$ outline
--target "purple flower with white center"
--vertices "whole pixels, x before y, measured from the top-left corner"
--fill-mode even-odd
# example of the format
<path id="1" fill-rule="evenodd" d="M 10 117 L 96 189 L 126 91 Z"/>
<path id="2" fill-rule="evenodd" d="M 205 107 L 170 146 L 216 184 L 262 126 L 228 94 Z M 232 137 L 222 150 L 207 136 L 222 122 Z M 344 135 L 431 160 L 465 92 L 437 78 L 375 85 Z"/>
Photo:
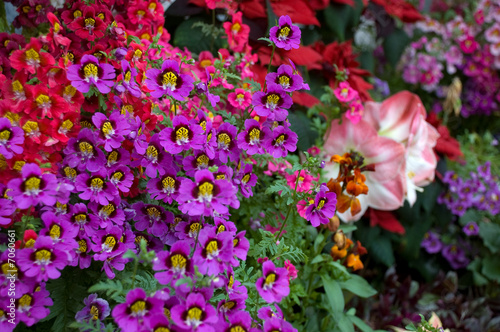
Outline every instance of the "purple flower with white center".
<path id="1" fill-rule="evenodd" d="M 288 272 L 286 268 L 282 268 L 276 267 L 272 261 L 269 260 L 263 263 L 263 276 L 256 281 L 256 287 L 259 294 L 266 302 L 271 303 L 276 302 L 280 302 L 282 298 L 288 296 L 290 291 L 289 284 Z"/>
<path id="2" fill-rule="evenodd" d="M 129 165 L 130 163 L 130 154 L 126 149 L 122 148 L 117 148 L 119 149 L 114 149 L 109 152 L 105 157 L 105 167 L 106 167 L 110 168 L 119 164 Z M 139 155 L 136 157 L 141 158 L 142 156 L 143 155 Z M 144 148 L 144 152 L 147 150 Z M 147 147 L 147 141 L 146 143 L 146 148 Z"/>
<path id="3" fill-rule="evenodd" d="M 292 24 L 291 18 L 287 15 L 279 17 L 279 25 L 275 26 L 270 29 L 270 40 L 279 48 L 286 50 L 297 49 L 300 45 L 301 31 L 299 27 Z"/>
<path id="4" fill-rule="evenodd" d="M 140 231 L 143 231 L 147 229 L 147 232 L 155 236 L 160 237 L 164 236 L 168 231 L 168 224 L 173 223 L 174 221 L 174 216 L 172 212 L 166 210 L 162 207 L 158 205 L 149 204 L 145 204 L 142 202 L 138 202 L 132 205 L 132 207 L 136 212 L 135 220 L 137 221 L 135 224 L 135 228 Z"/>
<path id="5" fill-rule="evenodd" d="M 145 172 L 147 176 L 153 178 L 157 177 L 157 172 L 162 176 L 168 171 L 173 171 L 173 160 L 171 155 L 165 152 L 160 142 L 159 134 L 154 134 L 151 138 L 145 153 L 142 159 L 137 163 L 146 168 Z M 137 162 L 132 165 L 136 166 Z"/>
<path id="6" fill-rule="evenodd" d="M 100 298 L 95 293 L 90 295 L 86 298 L 84 300 L 85 307 L 76 313 L 75 317 L 76 321 L 81 322 L 89 322 L 98 320 L 102 321 L 103 320 L 110 315 L 111 310 L 108 302 L 104 299 Z"/>
<path id="7" fill-rule="evenodd" d="M 424 238 L 421 243 L 421 247 L 423 247 L 428 253 L 433 254 L 434 254 L 440 251 L 443 247 L 443 245 L 439 238 L 439 235 L 433 232 L 429 232 L 425 233 Z"/>
<path id="8" fill-rule="evenodd" d="M 106 205 L 99 204 L 95 203 L 90 203 L 89 206 L 93 213 L 90 217 L 92 222 L 100 225 L 101 228 L 105 228 L 110 227 L 113 225 L 117 225 L 121 226 L 125 220 L 125 214 L 123 210 L 120 206 L 121 199 L 120 196 L 116 196 L 115 198 Z"/>
<path id="9" fill-rule="evenodd" d="M 89 200 L 103 205 L 107 205 L 116 196 L 120 194 L 113 183 L 107 180 L 107 172 L 105 168 L 101 168 L 98 172 L 93 172 L 91 177 L 88 173 L 83 173 L 77 176 L 75 183 L 76 190 L 80 192 L 79 197 L 84 200 Z"/>
<path id="10" fill-rule="evenodd" d="M 267 84 L 276 84 L 280 85 L 282 89 L 286 92 L 291 92 L 302 89 L 303 84 L 303 80 L 300 75 L 294 74 L 293 69 L 291 66 L 285 64 L 278 67 L 277 73 L 268 73 L 265 79 Z"/>
<path id="11" fill-rule="evenodd" d="M 252 172 L 253 168 L 253 164 L 245 164 L 243 170 L 235 180 L 235 183 L 240 185 L 241 192 L 243 196 L 247 198 L 251 196 L 253 196 L 252 188 L 256 185 L 258 179 L 256 175 Z"/>
<path id="12" fill-rule="evenodd" d="M 197 248 L 193 257 L 193 261 L 198 268 L 199 272 L 205 275 L 213 276 L 223 272 L 227 263 L 230 261 L 233 255 L 233 247 L 232 243 L 233 237 L 229 232 L 216 233 L 216 228 L 212 226 L 201 229 L 199 236 L 199 245 Z"/>
<path id="13" fill-rule="evenodd" d="M 83 93 L 88 93 L 91 86 L 96 86 L 99 91 L 104 94 L 109 93 L 114 83 L 115 74 L 115 70 L 113 66 L 109 64 L 100 64 L 98 59 L 94 55 L 85 54 L 81 59 L 79 64 L 70 66 L 67 71 L 67 77 L 73 87 L 74 87 L 79 91 Z"/>
<path id="14" fill-rule="evenodd" d="M 233 200 L 237 202 L 236 191 L 233 185 L 226 180 L 215 180 L 213 174 L 208 170 L 196 171 L 195 178 L 195 183 L 188 179 L 183 180 L 179 189 L 178 201 L 181 212 L 193 216 L 212 216 L 214 212 L 222 214 L 228 213 L 227 205 L 231 204 Z"/>
<path id="15" fill-rule="evenodd" d="M 188 176 L 193 176 L 197 171 L 204 170 L 212 166 L 221 164 L 218 160 L 214 159 L 215 155 L 211 158 L 205 151 L 199 150 L 201 151 L 195 151 L 193 156 L 188 156 L 184 158 L 182 162 L 184 170 Z M 215 141 L 215 134 L 214 139 Z"/>
<path id="16" fill-rule="evenodd" d="M 264 127 L 263 130 L 265 135 L 263 141 L 263 146 L 267 152 L 275 158 L 286 157 L 288 153 L 288 151 L 293 152 L 295 151 L 298 140 L 297 134 L 288 128 L 283 126 L 277 126 L 272 132 L 270 128 Z"/>
<path id="17" fill-rule="evenodd" d="M 472 222 L 468 222 L 463 228 L 463 232 L 468 236 L 475 236 L 479 234 L 479 227 L 476 222 L 470 221 Z"/>
<path id="18" fill-rule="evenodd" d="M 130 168 L 124 165 L 118 165 L 113 167 L 108 170 L 108 176 L 109 182 L 113 184 L 116 188 L 122 192 L 129 192 L 134 180 L 134 176 L 131 171 Z"/>
<path id="19" fill-rule="evenodd" d="M 297 331 L 290 323 L 286 321 L 282 318 L 271 317 L 269 320 L 265 320 L 264 323 L 264 332 L 272 332 L 276 331 L 285 332 L 297 332 Z"/>
<path id="20" fill-rule="evenodd" d="M 137 154 L 142 155 L 145 153 L 148 146 L 148 142 L 144 133 L 145 125 L 142 121 L 138 115 L 132 120 L 130 122 L 130 132 L 127 138 L 134 143 L 134 147 Z"/>
<path id="21" fill-rule="evenodd" d="M 236 161 L 239 155 L 239 150 L 235 140 L 236 138 L 238 129 L 233 125 L 225 121 L 217 130 L 216 138 L 217 146 L 217 150 L 219 153 L 219 160 L 223 163 L 227 163 L 229 157 L 230 160 L 234 162 Z"/>
<path id="22" fill-rule="evenodd" d="M 49 236 L 58 246 L 58 248 L 67 252 L 71 252 L 78 247 L 78 245 L 75 240 L 78 233 L 78 229 L 74 228 L 70 223 L 70 222 L 64 219 L 57 216 L 52 212 L 46 212 L 42 214 L 41 218 L 45 226 L 40 230 L 39 236 Z"/>
<path id="23" fill-rule="evenodd" d="M 233 170 L 230 166 L 224 165 L 220 166 L 219 166 L 216 171 L 213 172 L 214 176 L 215 179 L 218 180 L 224 179 L 230 181 L 232 181 L 231 180 L 233 176 Z"/>
<path id="24" fill-rule="evenodd" d="M 458 269 L 464 268 L 468 265 L 469 261 L 469 260 L 465 255 L 465 253 L 463 249 L 459 247 L 455 244 L 451 244 L 446 246 L 445 246 L 442 251 L 442 255 L 447 259 L 453 269 L 457 270 Z"/>
<path id="25" fill-rule="evenodd" d="M 54 205 L 56 202 L 56 198 L 57 180 L 55 174 L 42 174 L 40 167 L 37 164 L 29 163 L 24 165 L 21 171 L 21 178 L 16 178 L 9 181 L 7 188 L 10 189 L 9 194 L 13 199 L 13 201 L 19 209 L 24 209 L 35 206 L 39 203 L 50 206 Z"/>
<path id="26" fill-rule="evenodd" d="M 90 236 L 96 232 L 100 224 L 92 220 L 88 214 L 87 205 L 81 203 L 77 203 L 69 207 L 69 213 L 65 217 L 75 229 L 77 229 L 80 235 L 87 234 L 85 235 Z"/>
<path id="27" fill-rule="evenodd" d="M 154 297 L 148 297 L 145 291 L 140 288 L 136 288 L 128 293 L 126 297 L 126 302 L 121 304 L 116 305 L 112 312 L 112 316 L 123 332 L 135 332 L 141 330 L 141 326 L 148 326 L 149 319 L 154 316 L 159 314 L 163 314 L 163 305 L 161 300 Z"/>
<path id="28" fill-rule="evenodd" d="M 109 120 L 103 113 L 97 112 L 93 114 L 92 120 L 93 124 L 99 129 L 99 136 L 103 144 L 104 142 L 104 149 L 108 152 L 121 147 L 121 143 L 125 140 L 124 136 L 126 136 L 130 133 L 129 124 L 122 114 L 117 109 L 109 116 Z"/>
<path id="29" fill-rule="evenodd" d="M 238 311 L 228 315 L 229 323 L 224 322 L 224 325 L 221 326 L 223 332 L 245 331 L 252 332 L 259 332 L 262 330 L 252 327 L 252 319 L 249 313 L 245 311 Z"/>
<path id="30" fill-rule="evenodd" d="M 55 244 L 51 237 L 47 236 L 39 236 L 32 248 L 26 248 L 22 249 L 17 252 L 18 263 L 20 268 L 25 274 L 26 277 L 35 277 L 37 282 L 50 280 L 59 278 L 61 274 L 59 270 L 62 270 L 69 262 L 71 258 L 70 254 L 64 250 L 60 250 L 58 245 Z"/>
<path id="31" fill-rule="evenodd" d="M 18 127 L 12 126 L 10 120 L 6 118 L 0 118 L 0 154 L 4 156 L 6 160 L 7 159 L 11 159 L 15 154 L 21 154 L 24 150 L 22 145 L 23 145 L 25 138 L 23 129 Z"/>
<path id="32" fill-rule="evenodd" d="M 262 143 L 265 137 L 265 134 L 261 127 L 259 122 L 254 119 L 247 119 L 244 124 L 245 130 L 238 134 L 237 141 L 239 149 L 246 151 L 248 155 L 260 154 L 264 154 L 264 150 L 262 146 Z"/>
<path id="33" fill-rule="evenodd" d="M 19 321 L 23 322 L 29 327 L 49 315 L 50 311 L 48 307 L 52 306 L 53 302 L 44 286 L 40 286 L 40 290 L 37 291 L 34 289 L 30 291 L 23 294 L 20 298 L 15 301 L 16 307 L 16 317 Z"/>
<path id="34" fill-rule="evenodd" d="M 173 200 L 177 199 L 179 192 L 180 183 L 185 178 L 177 177 L 174 173 L 168 172 L 162 176 L 158 178 L 154 178 L 150 179 L 147 185 L 148 192 L 153 199 L 157 200 L 161 200 L 167 204 L 171 204 Z"/>
<path id="35" fill-rule="evenodd" d="M 81 235 L 83 236 L 78 235 L 75 239 L 78 244 L 78 248 L 75 251 L 75 257 L 70 261 L 69 266 L 79 266 L 80 269 L 84 269 L 88 268 L 91 264 L 92 260 L 92 254 L 90 249 L 91 239 L 86 235 Z"/>
<path id="36" fill-rule="evenodd" d="M 203 133 L 203 129 L 198 125 L 194 123 L 190 123 L 184 116 L 181 115 L 175 116 L 172 122 L 174 128 L 165 128 L 158 134 L 161 141 L 161 145 L 165 148 L 166 151 L 172 154 L 176 154 L 190 149 L 201 150 L 206 139 Z"/>
<path id="37" fill-rule="evenodd" d="M 231 265 L 235 266 L 239 266 L 239 262 L 236 258 L 241 259 L 239 260 L 245 261 L 247 257 L 247 255 L 249 248 L 249 242 L 245 237 L 246 231 L 241 231 L 235 236 L 234 237 L 232 242 L 233 244 L 233 256 L 231 260 Z"/>
<path id="38" fill-rule="evenodd" d="M 104 154 L 98 147 L 98 141 L 96 135 L 91 129 L 83 128 L 76 139 L 72 137 L 68 142 L 68 144 L 64 150 L 66 156 L 65 161 L 71 168 L 76 168 L 80 171 L 84 171 L 86 169 L 91 172 L 97 171 L 104 166 L 106 159 Z"/>
<path id="39" fill-rule="evenodd" d="M 133 96 L 139 98 L 141 95 L 141 91 L 138 85 L 135 80 L 135 78 L 137 75 L 137 71 L 135 68 L 131 67 L 129 62 L 125 60 L 121 60 L 122 74 L 122 82 L 115 87 L 116 90 L 121 93 L 127 91 Z"/>
<path id="40" fill-rule="evenodd" d="M 174 306 L 171 310 L 171 318 L 175 324 L 186 331 L 209 332 L 215 332 L 215 329 L 209 324 L 214 324 L 218 322 L 218 317 L 216 311 L 205 298 L 201 293 L 190 293 L 187 297 L 185 302 Z"/>
<path id="41" fill-rule="evenodd" d="M 194 272 L 194 268 L 190 256 L 192 242 L 188 241 L 178 241 L 172 245 L 170 252 L 166 251 L 162 251 L 158 252 L 157 256 L 153 261 L 153 270 L 158 272 L 155 273 L 155 277 L 161 285 L 166 285 L 175 284 L 175 281 L 186 276 L 191 276 Z M 188 286 L 186 283 L 182 285 Z M 188 289 L 184 291 L 190 291 Z"/>
<path id="42" fill-rule="evenodd" d="M 335 215 L 337 201 L 335 192 L 326 192 L 322 190 L 316 195 L 314 202 L 309 205 L 305 213 L 306 219 L 311 222 L 312 226 L 316 227 L 322 224 L 327 224 L 331 218 Z"/>
<path id="43" fill-rule="evenodd" d="M 179 221 L 175 226 L 175 234 L 180 241 L 185 239 L 194 244 L 195 240 L 198 236 L 199 231 L 205 226 L 200 222 L 199 218 L 195 218 L 197 219 L 193 219 L 186 221 Z M 184 219 L 179 219 L 182 220 Z"/>
<path id="44" fill-rule="evenodd" d="M 233 314 L 245 312 L 243 310 L 246 308 L 245 299 L 238 297 L 234 297 L 236 298 L 229 297 L 228 301 L 224 299 L 220 301 L 217 305 L 217 310 L 219 314 L 219 320 L 221 321 L 225 321 L 225 317 Z"/>
<path id="45" fill-rule="evenodd" d="M 92 242 L 91 249 L 96 253 L 94 256 L 94 260 L 100 261 L 104 261 L 111 257 L 125 252 L 126 249 L 124 244 L 120 240 L 123 234 L 121 228 L 117 226 L 112 226 L 114 227 L 109 227 L 109 230 L 100 230 L 92 235 Z"/>
<path id="46" fill-rule="evenodd" d="M 151 97 L 160 98 L 166 95 L 171 97 L 179 101 L 183 101 L 190 93 L 194 86 L 193 84 L 194 80 L 191 76 L 180 73 L 179 63 L 174 60 L 166 60 L 162 65 L 161 69 L 149 69 L 146 73 L 146 78 L 145 83 L 150 90 L 152 90 Z"/>
<path id="47" fill-rule="evenodd" d="M 256 113 L 260 116 L 264 116 L 271 120 L 281 121 L 285 120 L 288 115 L 287 109 L 293 104 L 291 97 L 284 91 L 281 85 L 275 84 L 268 84 L 266 92 L 259 91 L 254 93 L 252 99 L 252 104 Z"/>

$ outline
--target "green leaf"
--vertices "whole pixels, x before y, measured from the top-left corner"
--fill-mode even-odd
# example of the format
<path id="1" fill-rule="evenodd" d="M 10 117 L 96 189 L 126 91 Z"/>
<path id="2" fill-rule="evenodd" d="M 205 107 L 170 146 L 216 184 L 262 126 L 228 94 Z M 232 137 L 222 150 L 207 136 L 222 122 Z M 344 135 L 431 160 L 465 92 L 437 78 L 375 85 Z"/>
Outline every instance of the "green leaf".
<path id="1" fill-rule="evenodd" d="M 289 114 L 288 119 L 291 125 L 290 128 L 293 131 L 298 135 L 298 139 L 297 148 L 301 151 L 305 151 L 313 145 L 318 137 L 318 133 L 312 129 L 312 123 L 310 119 L 304 113 L 300 112 L 294 112 Z"/>
<path id="2" fill-rule="evenodd" d="M 362 320 L 358 317 L 354 316 L 347 316 L 354 325 L 356 325 L 357 328 L 363 332 L 373 332 L 373 329 L 369 326 Z"/>
<path id="3" fill-rule="evenodd" d="M 325 236 L 322 234 L 318 234 L 318 235 L 315 240 L 314 245 L 314 251 L 317 252 L 318 252 L 320 248 L 318 247 L 323 243 Z"/>
<path id="4" fill-rule="evenodd" d="M 352 224 L 340 224 L 339 227 L 339 229 L 343 231 L 345 233 L 353 232 L 353 231 L 357 230 L 357 226 L 356 226 Z"/>
<path id="5" fill-rule="evenodd" d="M 392 66 L 396 66 L 407 45 L 409 44 L 410 40 L 406 32 L 401 29 L 395 29 L 383 42 L 384 53 Z"/>
<path id="6" fill-rule="evenodd" d="M 325 290 L 330 305 L 332 309 L 332 314 L 334 318 L 340 313 L 342 313 L 344 309 L 344 297 L 340 286 L 338 282 L 325 275 L 320 275 L 323 282 L 323 286 Z"/>
<path id="7" fill-rule="evenodd" d="M 391 242 L 389 238 L 383 236 L 379 236 L 372 244 L 369 249 L 369 253 L 371 253 L 376 260 L 384 264 L 389 267 L 393 265 L 395 260 L 394 254 L 392 248 Z"/>
<path id="8" fill-rule="evenodd" d="M 353 274 L 349 280 L 339 282 L 341 289 L 345 289 L 358 296 L 365 298 L 370 297 L 378 293 L 365 279 L 358 275 Z"/>
<path id="9" fill-rule="evenodd" d="M 200 22 L 199 18 L 193 17 L 185 21 L 183 21 L 177 28 L 173 40 L 174 45 L 181 48 L 187 47 L 192 53 L 196 53 L 198 54 L 205 50 L 209 50 L 213 39 L 203 34 L 203 29 L 200 25 L 193 27 L 196 22 Z M 218 49 L 223 47 L 224 39 L 220 38 L 214 38 L 214 49 Z M 209 20 L 204 23 L 210 24 Z"/>
<path id="10" fill-rule="evenodd" d="M 348 24 L 353 14 L 353 8 L 348 5 L 332 4 L 324 10 L 325 20 L 327 25 L 338 38 L 341 42 L 345 40 L 345 32 Z"/>
<path id="11" fill-rule="evenodd" d="M 487 284 L 488 284 L 488 280 L 480 273 L 481 267 L 481 259 L 479 258 L 474 258 L 476 259 L 467 266 L 467 270 L 472 271 L 473 275 L 474 284 L 477 286 L 483 286 Z"/>
<path id="12" fill-rule="evenodd" d="M 335 330 L 342 332 L 354 332 L 354 328 L 353 323 L 350 319 L 351 317 L 348 316 L 343 313 L 339 314 L 341 315 L 338 315 L 336 320 L 337 324 L 337 329 Z"/>
<path id="13" fill-rule="evenodd" d="M 314 264 L 324 261 L 324 259 L 322 255 L 317 255 L 311 262 L 311 264 Z"/>
<path id="14" fill-rule="evenodd" d="M 483 259 L 482 270 L 481 269 L 482 274 L 486 276 L 488 278 L 497 282 L 497 283 L 500 282 L 500 257 L 496 256 L 489 256 Z"/>
<path id="15" fill-rule="evenodd" d="M 500 225 L 492 223 L 481 222 L 479 225 L 479 234 L 483 239 L 485 244 L 493 253 L 497 253 L 500 249 Z"/>

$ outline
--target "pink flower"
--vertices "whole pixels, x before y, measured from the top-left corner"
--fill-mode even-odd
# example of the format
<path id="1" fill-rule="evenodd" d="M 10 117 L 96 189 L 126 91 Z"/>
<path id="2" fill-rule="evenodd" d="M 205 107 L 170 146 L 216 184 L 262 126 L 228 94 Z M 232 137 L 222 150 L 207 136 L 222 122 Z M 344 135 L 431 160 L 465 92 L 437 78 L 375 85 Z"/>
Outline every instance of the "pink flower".
<path id="1" fill-rule="evenodd" d="M 223 24 L 226 34 L 228 38 L 228 42 L 231 49 L 235 52 L 243 52 L 246 45 L 247 45 L 249 36 L 250 29 L 248 25 L 242 23 L 242 11 L 234 14 L 232 18 L 232 22 L 226 22 Z"/>
<path id="2" fill-rule="evenodd" d="M 495 24 L 485 31 L 485 37 L 488 42 L 493 44 L 498 43 L 500 42 L 500 25 L 499 23 L 495 23 Z"/>
<path id="3" fill-rule="evenodd" d="M 300 176 L 298 171 L 291 175 L 285 174 L 285 177 L 289 186 L 293 189 L 295 189 L 295 185 L 297 184 L 297 192 L 308 192 L 311 188 L 313 179 L 315 181 L 319 178 L 315 178 L 309 174 L 304 170 L 300 170 Z"/>
<path id="4" fill-rule="evenodd" d="M 298 272 L 294 265 L 288 260 L 285 260 L 284 264 L 286 269 L 288 270 L 288 278 L 292 280 L 297 278 L 297 276 Z"/>
<path id="5" fill-rule="evenodd" d="M 338 85 L 340 86 L 334 90 L 334 93 L 337 98 L 340 102 L 349 102 L 355 99 L 359 99 L 359 96 L 357 91 L 350 87 L 349 83 L 347 82 L 342 82 Z"/>
<path id="6" fill-rule="evenodd" d="M 319 147 L 315 146 L 310 147 L 307 151 L 311 156 L 315 156 L 319 155 L 321 151 Z"/>
<path id="7" fill-rule="evenodd" d="M 345 114 L 346 118 L 350 120 L 353 124 L 356 124 L 362 119 L 364 111 L 364 107 L 359 99 L 355 101 L 350 103 L 347 111 Z"/>
<path id="8" fill-rule="evenodd" d="M 469 35 L 468 35 L 460 41 L 460 46 L 463 52 L 467 54 L 471 54 L 472 53 L 479 47 L 479 43 L 476 41 L 475 40 L 473 36 Z"/>
<path id="9" fill-rule="evenodd" d="M 406 159 L 404 173 L 406 181 L 406 197 L 412 206 L 416 199 L 416 191 L 421 189 L 417 187 L 428 185 L 433 180 L 437 161 L 433 149 L 439 136 L 434 127 L 425 121 L 426 113 L 421 101 L 418 96 L 407 91 L 403 91 L 387 99 L 381 103 L 369 102 L 365 104 L 366 112 L 365 120 L 369 123 L 377 130 L 379 135 L 384 136 L 404 145 L 406 149 L 405 154 Z"/>
<path id="10" fill-rule="evenodd" d="M 363 173 L 366 177 L 365 184 L 369 187 L 368 194 L 358 196 L 361 207 L 361 211 L 353 216 L 349 210 L 343 213 L 339 213 L 339 217 L 345 221 L 354 221 L 360 219 L 368 207 L 387 211 L 399 208 L 403 204 L 406 187 L 404 171 L 405 167 L 405 150 L 403 145 L 389 138 L 380 136 L 370 123 L 362 120 L 355 125 L 350 121 L 343 120 L 341 125 L 338 121 L 333 121 L 329 135 L 326 139 L 324 148 L 329 158 L 334 155 L 342 155 L 346 152 L 352 151 L 357 153 L 363 157 L 366 165 L 373 165 L 376 171 Z M 329 178 L 336 178 L 339 171 L 338 164 L 328 163 L 325 168 Z"/>
<path id="11" fill-rule="evenodd" d="M 228 98 L 229 103 L 236 108 L 244 110 L 245 109 L 250 105 L 252 100 L 252 96 L 250 92 L 240 88 L 238 88 L 233 92 L 229 93 Z"/>

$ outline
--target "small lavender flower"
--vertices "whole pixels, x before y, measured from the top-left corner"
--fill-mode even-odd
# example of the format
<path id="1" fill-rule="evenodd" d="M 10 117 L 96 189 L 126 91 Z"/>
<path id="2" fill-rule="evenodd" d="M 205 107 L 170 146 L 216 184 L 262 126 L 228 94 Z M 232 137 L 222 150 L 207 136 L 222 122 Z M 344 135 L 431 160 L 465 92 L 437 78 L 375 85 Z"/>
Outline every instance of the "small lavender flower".
<path id="1" fill-rule="evenodd" d="M 303 80 L 301 76 L 297 74 L 294 74 L 293 68 L 288 65 L 282 65 L 277 68 L 277 73 L 269 73 L 266 77 L 266 84 L 276 84 L 280 85 L 285 92 L 291 92 L 302 89 L 303 84 Z"/>
<path id="2" fill-rule="evenodd" d="M 155 236 L 159 237 L 163 237 L 168 231 L 168 224 L 174 223 L 174 216 L 172 212 L 166 210 L 162 207 L 158 205 L 149 204 L 145 204 L 142 202 L 138 202 L 132 205 L 132 207 L 136 212 L 135 220 L 137 221 L 135 224 L 135 228 L 140 231 L 148 230 L 147 232 Z"/>
<path id="3" fill-rule="evenodd" d="M 310 204 L 306 211 L 306 220 L 311 222 L 312 226 L 316 227 L 322 224 L 327 224 L 331 218 L 335 215 L 337 201 L 335 192 L 326 192 L 321 190 L 316 196 L 314 201 Z"/>
<path id="4" fill-rule="evenodd" d="M 282 298 L 288 296 L 290 291 L 289 284 L 288 272 L 286 268 L 282 268 L 276 267 L 272 261 L 269 260 L 263 263 L 263 276 L 256 281 L 256 287 L 259 294 L 266 302 L 270 303 L 277 302 L 281 302 Z"/>
<path id="5" fill-rule="evenodd" d="M 275 84 L 268 84 L 266 92 L 259 91 L 254 93 L 252 99 L 252 104 L 256 113 L 260 116 L 268 117 L 269 120 L 284 121 L 288 115 L 287 109 L 293 104 L 291 97 L 282 89 L 281 85 Z"/>
<path id="6" fill-rule="evenodd" d="M 433 232 L 428 232 L 424 235 L 424 239 L 421 243 L 421 247 L 422 247 L 429 253 L 433 254 L 439 252 L 443 247 L 443 245 L 439 238 L 439 235 Z"/>
<path id="7" fill-rule="evenodd" d="M 448 261 L 453 269 L 457 270 L 465 267 L 468 265 L 469 261 L 465 254 L 464 250 L 459 247 L 455 244 L 451 244 L 446 246 L 445 246 L 442 252 L 443 257 L 445 257 Z"/>
<path id="8" fill-rule="evenodd" d="M 181 116 L 175 116 L 172 122 L 173 127 L 164 129 L 158 134 L 161 141 L 161 145 L 165 148 L 166 151 L 172 154 L 177 154 L 192 148 L 198 150 L 202 149 L 203 144 L 205 141 L 205 136 L 203 135 L 203 129 L 199 125 L 189 122 L 185 117 L 180 115 Z"/>
<path id="9" fill-rule="evenodd" d="M 292 152 L 296 150 L 296 147 L 298 139 L 297 134 L 288 128 L 283 126 L 279 126 L 272 131 L 269 128 L 265 127 L 263 129 L 265 135 L 263 143 L 263 146 L 268 153 L 274 157 L 278 158 L 287 156 L 288 152 Z"/>
<path id="10" fill-rule="evenodd" d="M 13 126 L 10 121 L 6 118 L 0 118 L 0 154 L 4 156 L 6 160 L 7 159 L 11 159 L 15 154 L 21 154 L 24 150 L 22 145 L 23 145 L 25 139 L 24 136 L 24 132 L 21 128 Z"/>
<path id="11" fill-rule="evenodd" d="M 463 232 L 468 236 L 475 236 L 479 234 L 479 226 L 474 222 L 472 221 L 468 223 L 463 227 Z"/>
<path id="12" fill-rule="evenodd" d="M 74 87 L 79 91 L 83 93 L 87 93 L 91 86 L 96 86 L 99 91 L 104 94 L 109 93 L 114 83 L 113 79 L 115 78 L 115 70 L 113 66 L 109 64 L 100 64 L 98 59 L 92 55 L 86 54 L 80 59 L 80 64 L 69 66 L 67 73 L 67 77 L 73 87 Z"/>
<path id="13" fill-rule="evenodd" d="M 108 302 L 104 299 L 98 298 L 97 294 L 92 294 L 85 298 L 84 301 L 85 307 L 76 313 L 75 317 L 76 321 L 81 322 L 89 322 L 98 320 L 102 321 L 105 318 L 109 316 L 110 312 L 110 307 Z"/>
<path id="14" fill-rule="evenodd" d="M 287 15 L 279 17 L 279 25 L 275 26 L 270 29 L 270 40 L 279 48 L 286 50 L 297 49 L 300 45 L 301 32 L 299 27 L 292 24 L 291 18 Z"/>
<path id="15" fill-rule="evenodd" d="M 99 136 L 101 140 L 104 145 L 104 149 L 108 152 L 121 147 L 121 143 L 130 132 L 130 125 L 121 113 L 117 109 L 108 117 L 102 113 L 97 112 L 93 115 L 92 120 L 93 124 L 99 129 Z"/>

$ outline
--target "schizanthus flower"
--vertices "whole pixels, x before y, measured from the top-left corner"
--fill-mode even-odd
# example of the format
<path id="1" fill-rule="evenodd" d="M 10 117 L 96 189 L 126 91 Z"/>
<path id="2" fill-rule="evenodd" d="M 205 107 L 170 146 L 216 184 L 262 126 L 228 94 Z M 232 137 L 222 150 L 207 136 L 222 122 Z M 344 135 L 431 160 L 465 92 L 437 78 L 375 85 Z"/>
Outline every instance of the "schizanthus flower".
<path id="1" fill-rule="evenodd" d="M 299 48 L 300 43 L 301 33 L 299 26 L 292 25 L 292 21 L 288 15 L 284 15 L 279 18 L 279 25 L 275 26 L 270 29 L 270 40 L 279 48 L 286 50 L 296 49 Z"/>

